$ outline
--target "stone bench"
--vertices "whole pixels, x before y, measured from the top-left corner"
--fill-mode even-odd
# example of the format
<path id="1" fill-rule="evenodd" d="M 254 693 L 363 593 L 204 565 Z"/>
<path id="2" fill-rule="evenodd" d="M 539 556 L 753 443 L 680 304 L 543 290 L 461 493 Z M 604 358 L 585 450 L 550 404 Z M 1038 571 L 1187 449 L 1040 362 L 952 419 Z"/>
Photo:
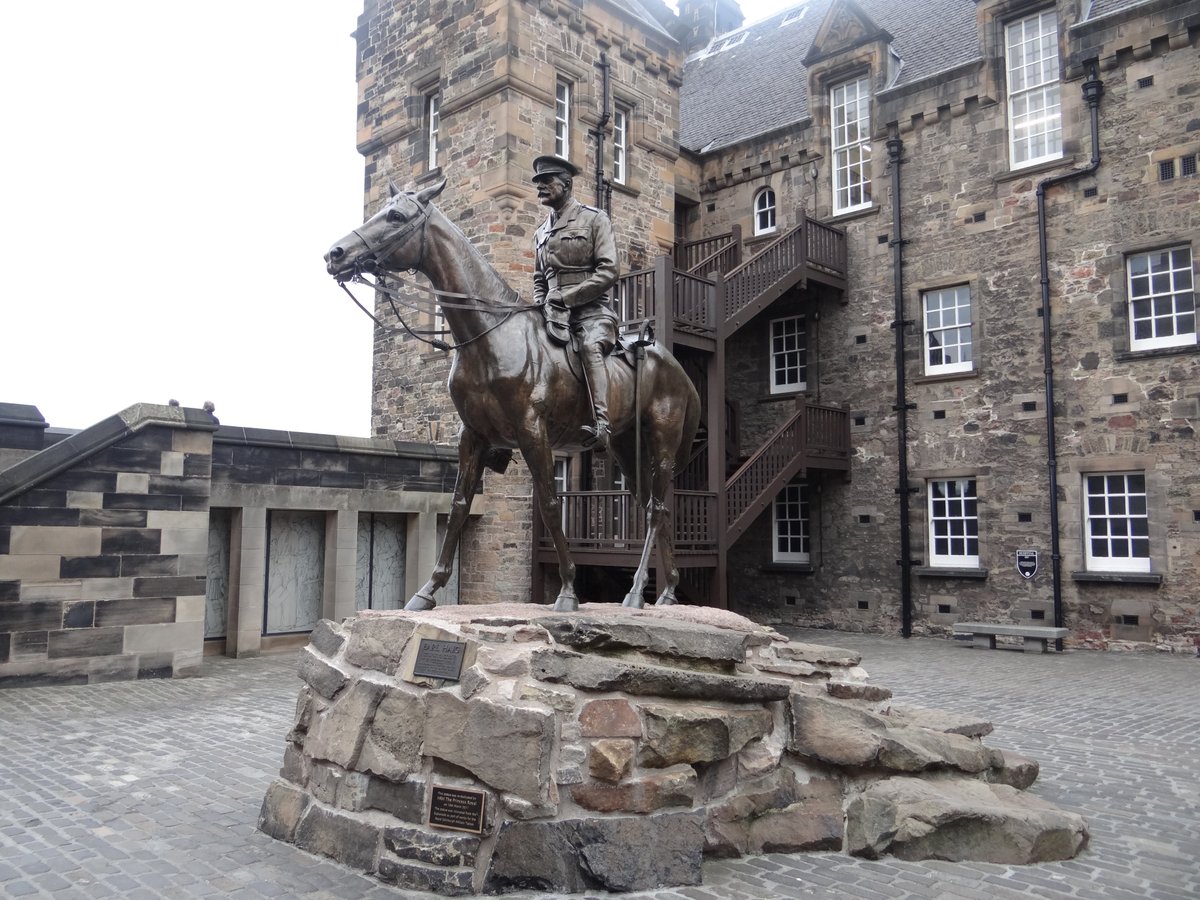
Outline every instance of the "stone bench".
<path id="1" fill-rule="evenodd" d="M 1060 627 L 991 623 L 967 623 L 954 623 L 953 629 L 956 634 L 970 634 L 974 637 L 973 646 L 986 646 L 991 649 L 997 649 L 996 636 L 1003 636 L 1024 638 L 1024 651 L 1049 652 L 1048 642 L 1067 637 L 1070 629 Z"/>

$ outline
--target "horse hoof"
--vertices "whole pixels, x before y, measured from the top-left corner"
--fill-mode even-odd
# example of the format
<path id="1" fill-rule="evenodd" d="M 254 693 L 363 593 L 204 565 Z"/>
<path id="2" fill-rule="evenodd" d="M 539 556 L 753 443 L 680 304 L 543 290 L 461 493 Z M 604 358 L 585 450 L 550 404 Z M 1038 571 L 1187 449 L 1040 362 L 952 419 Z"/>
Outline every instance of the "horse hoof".
<path id="1" fill-rule="evenodd" d="M 436 607 L 436 601 L 431 597 L 418 593 L 413 596 L 403 608 L 407 611 L 420 611 L 432 609 Z"/>
<path id="2" fill-rule="evenodd" d="M 554 606 L 554 610 L 560 612 L 573 612 L 578 610 L 579 606 L 578 598 L 573 594 L 560 594 L 556 600 Z"/>
<path id="3" fill-rule="evenodd" d="M 635 593 L 631 591 L 625 597 L 622 605 L 626 607 L 639 609 L 644 608 L 644 601 L 640 593 Z"/>
<path id="4" fill-rule="evenodd" d="M 676 605 L 677 601 L 673 593 L 669 593 L 664 591 L 664 593 L 658 597 L 654 605 L 657 607 Z"/>

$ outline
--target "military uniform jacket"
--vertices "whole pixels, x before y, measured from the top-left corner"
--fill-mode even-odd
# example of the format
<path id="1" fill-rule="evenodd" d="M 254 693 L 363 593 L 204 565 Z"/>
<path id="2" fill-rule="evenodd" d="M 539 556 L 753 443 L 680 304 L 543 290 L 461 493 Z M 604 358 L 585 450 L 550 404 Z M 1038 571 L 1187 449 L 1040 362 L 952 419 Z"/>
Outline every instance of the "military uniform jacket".
<path id="1" fill-rule="evenodd" d="M 543 302 L 550 291 L 560 290 L 565 305 L 572 310 L 572 320 L 600 316 L 615 317 L 609 293 L 619 274 L 614 237 L 610 220 L 605 212 L 572 199 L 552 223 L 549 217 L 535 232 L 534 298 L 536 302 Z"/>

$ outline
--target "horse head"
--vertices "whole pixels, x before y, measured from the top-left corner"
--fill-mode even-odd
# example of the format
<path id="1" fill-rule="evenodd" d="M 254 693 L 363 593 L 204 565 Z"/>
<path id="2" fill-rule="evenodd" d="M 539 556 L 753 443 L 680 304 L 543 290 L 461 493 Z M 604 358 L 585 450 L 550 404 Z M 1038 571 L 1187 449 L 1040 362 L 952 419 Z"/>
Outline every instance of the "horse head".
<path id="1" fill-rule="evenodd" d="M 430 212 L 430 202 L 442 192 L 447 184 L 445 179 L 418 192 L 401 191 L 389 180 L 390 198 L 381 209 L 360 226 L 332 245 L 324 257 L 328 272 L 343 283 L 363 271 L 414 269 L 420 265 L 425 251 L 425 229 Z"/>

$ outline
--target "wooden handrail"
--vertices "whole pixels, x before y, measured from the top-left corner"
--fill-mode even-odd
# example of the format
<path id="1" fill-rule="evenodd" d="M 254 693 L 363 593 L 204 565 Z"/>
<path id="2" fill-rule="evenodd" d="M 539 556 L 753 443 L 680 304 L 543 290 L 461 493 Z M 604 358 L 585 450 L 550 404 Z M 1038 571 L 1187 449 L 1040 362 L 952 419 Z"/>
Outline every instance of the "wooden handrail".
<path id="1" fill-rule="evenodd" d="M 764 507 L 763 503 L 781 488 L 784 481 L 815 458 L 848 462 L 850 449 L 847 411 L 841 408 L 807 403 L 801 398 L 796 412 L 782 424 L 726 482 L 725 487 L 727 501 L 726 526 L 731 534 L 741 533 Z"/>

